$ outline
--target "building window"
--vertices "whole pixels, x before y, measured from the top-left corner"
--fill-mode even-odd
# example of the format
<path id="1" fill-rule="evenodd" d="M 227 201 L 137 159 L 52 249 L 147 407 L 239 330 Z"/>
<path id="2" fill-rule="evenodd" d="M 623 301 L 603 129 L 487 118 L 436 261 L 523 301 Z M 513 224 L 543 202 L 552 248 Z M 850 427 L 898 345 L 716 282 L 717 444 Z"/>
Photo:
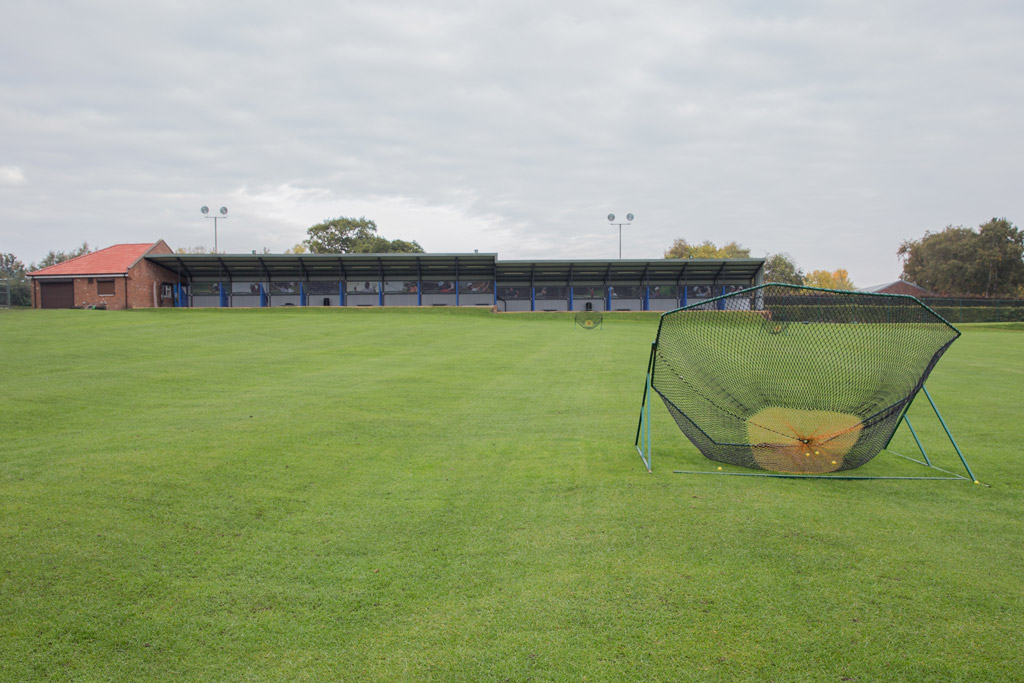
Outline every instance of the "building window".
<path id="1" fill-rule="evenodd" d="M 101 296 L 114 295 L 115 293 L 114 279 L 97 279 L 96 282 L 97 290 L 97 294 Z"/>

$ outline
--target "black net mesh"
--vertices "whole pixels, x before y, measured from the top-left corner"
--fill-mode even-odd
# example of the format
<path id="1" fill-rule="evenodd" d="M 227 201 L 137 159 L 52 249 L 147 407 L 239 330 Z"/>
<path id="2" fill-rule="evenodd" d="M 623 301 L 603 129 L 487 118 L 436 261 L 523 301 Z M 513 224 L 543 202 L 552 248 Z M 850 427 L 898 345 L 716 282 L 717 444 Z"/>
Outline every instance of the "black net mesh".
<path id="1" fill-rule="evenodd" d="M 960 332 L 913 297 L 834 291 L 767 283 L 662 315 L 656 345 L 652 384 L 685 435 L 710 459 L 749 468 L 792 473 L 820 473 L 854 469 L 868 462 L 888 444 L 904 409 L 920 389 L 934 365 Z"/>
<path id="2" fill-rule="evenodd" d="M 575 315 L 575 324 L 587 330 L 595 329 L 603 324 L 603 314 L 599 312 L 589 311 L 583 311 L 585 312 L 580 312 Z"/>

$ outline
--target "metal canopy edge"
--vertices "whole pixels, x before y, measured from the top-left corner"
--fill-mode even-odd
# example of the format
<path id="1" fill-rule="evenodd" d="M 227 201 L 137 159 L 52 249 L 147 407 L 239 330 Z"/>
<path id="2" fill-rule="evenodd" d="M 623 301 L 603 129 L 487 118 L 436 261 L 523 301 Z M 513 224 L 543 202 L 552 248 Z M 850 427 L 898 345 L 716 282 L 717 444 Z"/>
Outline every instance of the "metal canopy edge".
<path id="1" fill-rule="evenodd" d="M 765 259 L 643 259 L 499 260 L 495 253 L 454 253 L 432 254 L 146 254 L 145 259 L 176 272 L 183 272 L 192 280 L 219 280 L 226 272 L 235 282 L 247 279 L 294 280 L 317 278 L 338 278 L 340 270 L 345 279 L 441 280 L 454 279 L 468 280 L 495 279 L 501 282 L 548 282 L 605 283 L 627 282 L 676 283 L 684 278 L 688 281 L 751 282 L 763 268 Z"/>

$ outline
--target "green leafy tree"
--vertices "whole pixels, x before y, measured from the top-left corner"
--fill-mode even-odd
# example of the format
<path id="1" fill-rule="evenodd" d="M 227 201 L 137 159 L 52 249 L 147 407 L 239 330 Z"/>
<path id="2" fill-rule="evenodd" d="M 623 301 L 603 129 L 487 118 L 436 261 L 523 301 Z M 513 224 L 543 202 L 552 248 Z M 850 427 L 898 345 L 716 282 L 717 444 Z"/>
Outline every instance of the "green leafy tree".
<path id="1" fill-rule="evenodd" d="M 31 292 L 24 264 L 11 253 L 0 253 L 0 278 L 7 281 L 6 286 L 10 288 L 10 302 L 12 306 L 31 306 Z M 6 292 L 0 302 L 6 306 Z"/>
<path id="2" fill-rule="evenodd" d="M 175 249 L 175 253 L 182 254 L 212 254 L 216 252 L 213 249 L 200 245 L 189 247 L 183 247 Z"/>
<path id="3" fill-rule="evenodd" d="M 680 238 L 675 240 L 669 250 L 664 253 L 664 258 L 750 258 L 750 250 L 734 242 L 730 242 L 720 247 L 708 240 L 698 245 L 689 244 L 685 239 Z"/>
<path id="4" fill-rule="evenodd" d="M 993 218 L 975 230 L 961 226 L 949 226 L 939 233 L 926 232 L 923 239 L 904 241 L 896 252 L 904 261 L 902 278 L 930 290 L 950 295 L 992 297 L 1014 297 L 1019 295 L 1024 284 L 1024 234 L 1005 218 Z"/>
<path id="5" fill-rule="evenodd" d="M 778 253 L 769 256 L 765 261 L 764 270 L 764 281 L 781 283 L 799 285 L 804 283 L 804 274 L 802 270 L 798 268 L 790 255 L 786 253 Z"/>
<path id="6" fill-rule="evenodd" d="M 358 239 L 354 242 L 351 253 L 424 253 L 422 247 L 415 241 L 410 242 L 398 239 L 394 240 L 389 240 L 383 237 L 377 235 Z"/>
<path id="7" fill-rule="evenodd" d="M 829 289 L 846 290 L 854 290 L 855 286 L 850 278 L 847 270 L 841 268 L 833 271 L 821 270 L 810 271 L 804 278 L 804 284 L 811 286 Z"/>
<path id="8" fill-rule="evenodd" d="M 351 253 L 357 240 L 365 239 L 376 235 L 377 227 L 374 221 L 363 217 L 357 218 L 340 217 L 332 219 L 327 219 L 307 229 L 307 237 L 303 242 L 308 248 L 311 253 Z"/>
<path id="9" fill-rule="evenodd" d="M 67 252 L 57 251 L 50 250 L 39 263 L 31 266 L 32 271 L 57 264 L 68 260 L 92 252 L 88 243 L 83 241 L 80 246 Z"/>
<path id="10" fill-rule="evenodd" d="M 302 242 L 313 253 L 424 253 L 423 248 L 415 241 L 410 242 L 398 239 L 390 240 L 378 234 L 375 222 L 364 217 L 358 219 L 342 217 L 326 220 L 307 229 L 308 238 Z"/>

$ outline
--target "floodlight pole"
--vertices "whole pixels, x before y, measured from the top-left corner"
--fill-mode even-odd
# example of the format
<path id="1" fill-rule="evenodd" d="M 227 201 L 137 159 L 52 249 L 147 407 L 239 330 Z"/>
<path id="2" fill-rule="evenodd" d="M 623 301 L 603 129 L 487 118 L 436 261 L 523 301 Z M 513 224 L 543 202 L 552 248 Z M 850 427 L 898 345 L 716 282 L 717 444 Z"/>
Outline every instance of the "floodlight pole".
<path id="1" fill-rule="evenodd" d="M 635 218 L 632 213 L 628 213 L 626 217 L 628 219 L 624 222 L 615 222 L 615 214 L 608 214 L 608 221 L 613 225 L 617 225 L 619 229 L 619 260 L 622 260 L 622 225 L 631 225 L 631 221 Z"/>
<path id="2" fill-rule="evenodd" d="M 209 210 L 207 206 L 203 206 L 201 209 L 201 213 L 208 218 L 213 218 L 215 230 L 215 246 L 214 253 L 219 253 L 218 240 L 217 221 L 220 219 L 227 219 L 228 208 L 222 206 L 219 210 L 221 215 L 209 215 Z"/>

